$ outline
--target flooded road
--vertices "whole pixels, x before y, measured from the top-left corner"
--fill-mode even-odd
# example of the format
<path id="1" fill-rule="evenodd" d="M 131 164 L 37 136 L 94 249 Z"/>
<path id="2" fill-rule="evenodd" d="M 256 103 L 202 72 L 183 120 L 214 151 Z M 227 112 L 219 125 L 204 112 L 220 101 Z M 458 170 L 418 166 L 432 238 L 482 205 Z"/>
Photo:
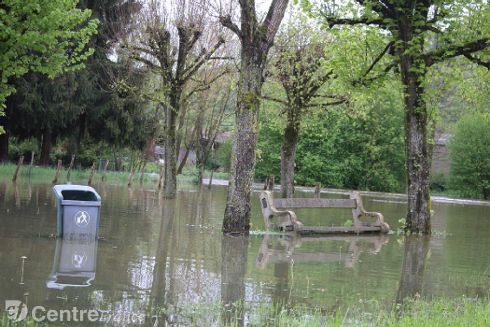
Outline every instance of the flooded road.
<path id="1" fill-rule="evenodd" d="M 490 210 L 488 206 L 471 206 L 437 203 L 432 205 L 434 234 L 431 238 L 413 237 L 406 238 L 397 234 L 378 236 L 340 236 L 300 238 L 283 235 L 264 235 L 257 193 L 253 197 L 252 235 L 248 238 L 223 237 L 221 226 L 226 197 L 226 187 L 216 187 L 211 190 L 188 186 L 179 192 L 176 200 L 164 200 L 153 190 L 134 187 L 99 185 L 94 186 L 102 198 L 100 230 L 101 239 L 97 242 L 79 243 L 55 239 L 56 227 L 56 207 L 50 184 L 37 185 L 0 183 L 0 303 L 10 299 L 22 300 L 29 305 L 39 305 L 52 309 L 77 307 L 105 311 L 105 324 L 113 326 L 139 325 L 160 326 L 178 323 L 188 324 L 189 311 L 204 307 L 209 311 L 208 324 L 213 324 L 212 307 L 224 303 L 230 316 L 237 316 L 233 302 L 244 302 L 250 304 L 306 305 L 332 311 L 339 307 L 350 307 L 369 302 L 387 306 L 408 296 L 423 297 L 487 297 L 490 287 Z M 395 231 L 405 214 L 405 203 L 373 197 L 364 197 L 365 210 L 381 212 Z M 313 210 L 298 210 L 298 219 L 309 224 L 343 224 L 352 216 L 349 210 Z M 250 322 L 254 317 L 244 315 L 239 321 Z"/>

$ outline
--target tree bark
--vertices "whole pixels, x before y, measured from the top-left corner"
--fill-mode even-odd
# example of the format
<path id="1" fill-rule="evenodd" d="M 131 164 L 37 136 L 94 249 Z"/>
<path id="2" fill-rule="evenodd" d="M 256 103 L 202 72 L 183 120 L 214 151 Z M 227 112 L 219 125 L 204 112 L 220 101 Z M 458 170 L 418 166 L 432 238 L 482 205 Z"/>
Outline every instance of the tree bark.
<path id="1" fill-rule="evenodd" d="M 176 198 L 177 176 L 177 157 L 178 149 L 176 149 L 176 124 L 178 103 L 179 101 L 175 95 L 171 99 L 171 103 L 165 110 L 166 117 L 165 136 L 165 142 L 164 165 L 165 169 L 164 190 L 164 198 L 171 199 Z"/>
<path id="2" fill-rule="evenodd" d="M 292 198 L 294 190 L 294 175 L 296 151 L 299 138 L 299 123 L 294 120 L 288 120 L 288 124 L 284 131 L 284 135 L 283 144 L 281 150 L 281 198 Z"/>
<path id="3" fill-rule="evenodd" d="M 8 158 L 9 152 L 9 132 L 7 131 L 5 131 L 5 133 L 0 135 L 0 162 L 8 162 L 9 160 L 9 156 Z"/>
<path id="4" fill-rule="evenodd" d="M 428 142 L 428 117 L 427 106 L 424 99 L 424 89 L 423 85 L 427 69 L 423 60 L 423 53 L 424 43 L 423 39 L 419 38 L 417 49 L 418 53 L 413 54 L 414 44 L 413 33 L 409 24 L 405 23 L 400 26 L 401 39 L 403 40 L 403 46 L 399 50 L 402 82 L 404 86 L 405 114 L 405 145 L 408 205 L 406 224 L 406 228 L 409 232 L 431 234 L 430 211 L 430 150 Z"/>
<path id="5" fill-rule="evenodd" d="M 42 140 L 40 156 L 40 165 L 44 166 L 48 166 L 50 162 L 50 155 L 52 147 L 52 136 L 50 131 L 46 129 L 46 130 L 43 131 L 42 136 Z"/>
<path id="6" fill-rule="evenodd" d="M 254 62 L 253 57 L 255 58 L 254 49 L 242 49 L 242 57 L 241 74 L 239 83 L 238 100 L 236 115 L 236 130 L 233 147 L 230 180 L 223 225 L 223 230 L 225 233 L 238 234 L 247 234 L 250 226 L 251 200 L 250 202 L 251 191 L 255 169 L 256 157 L 256 146 L 258 127 L 258 116 L 260 103 L 258 96 L 260 94 L 263 81 L 263 64 L 265 63 L 260 61 Z"/>

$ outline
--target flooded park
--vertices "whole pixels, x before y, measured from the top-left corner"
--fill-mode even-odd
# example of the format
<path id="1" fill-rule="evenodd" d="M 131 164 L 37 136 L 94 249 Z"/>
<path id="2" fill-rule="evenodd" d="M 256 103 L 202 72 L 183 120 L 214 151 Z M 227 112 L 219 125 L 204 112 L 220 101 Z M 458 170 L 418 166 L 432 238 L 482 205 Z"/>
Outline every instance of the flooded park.
<path id="1" fill-rule="evenodd" d="M 304 306 L 330 314 L 341 308 L 354 311 L 359 308 L 369 315 L 380 308 L 388 308 L 408 297 L 425 299 L 444 298 L 485 298 L 490 287 L 490 237 L 490 207 L 486 205 L 468 205 L 433 202 L 433 233 L 431 237 L 405 236 L 397 233 L 400 218 L 404 217 L 406 206 L 403 200 L 363 195 L 365 209 L 381 212 L 393 231 L 387 235 L 343 235 L 301 237 L 290 234 L 266 233 L 260 212 L 258 191 L 252 193 L 253 205 L 251 235 L 247 237 L 223 236 L 221 229 L 227 189 L 221 186 L 211 188 L 188 185 L 180 188 L 175 200 L 164 200 L 150 187 L 126 187 L 101 184 L 93 186 L 102 198 L 99 239 L 91 242 L 56 238 L 56 203 L 51 184 L 35 184 L 2 182 L 0 188 L 0 302 L 11 299 L 21 300 L 28 305 L 57 309 L 74 307 L 99 310 L 103 315 L 100 325 L 116 326 L 219 325 L 231 315 L 236 325 L 260 325 L 255 310 L 239 310 L 239 305 L 254 308 L 267 306 L 277 308 Z M 309 223 L 342 225 L 350 216 L 350 210 L 340 209 L 330 210 L 307 209 L 298 211 L 298 217 Z M 313 197 L 312 193 L 302 192 L 298 197 Z M 193 321 L 199 313 L 199 322 Z"/>

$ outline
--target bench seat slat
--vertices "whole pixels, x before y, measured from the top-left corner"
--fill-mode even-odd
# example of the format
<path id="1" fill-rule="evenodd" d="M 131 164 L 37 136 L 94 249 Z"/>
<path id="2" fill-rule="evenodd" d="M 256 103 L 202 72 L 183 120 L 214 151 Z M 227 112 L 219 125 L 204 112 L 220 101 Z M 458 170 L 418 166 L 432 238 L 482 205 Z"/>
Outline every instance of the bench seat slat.
<path id="1" fill-rule="evenodd" d="M 356 200 L 352 199 L 326 199 L 304 198 L 283 198 L 281 199 L 274 199 L 273 202 L 274 206 L 278 209 L 311 208 L 356 208 Z"/>

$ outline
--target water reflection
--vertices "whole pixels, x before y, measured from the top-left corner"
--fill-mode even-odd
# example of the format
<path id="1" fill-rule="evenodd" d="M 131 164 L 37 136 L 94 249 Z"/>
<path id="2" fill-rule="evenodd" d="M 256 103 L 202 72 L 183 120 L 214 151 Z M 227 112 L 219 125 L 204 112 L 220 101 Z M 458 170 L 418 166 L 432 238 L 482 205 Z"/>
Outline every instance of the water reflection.
<path id="1" fill-rule="evenodd" d="M 56 247 L 52 271 L 46 283 L 46 287 L 50 289 L 55 289 L 62 290 L 68 287 L 86 287 L 90 286 L 95 278 L 96 272 L 97 252 L 98 240 L 77 240 L 59 239 L 56 243 Z"/>
<path id="2" fill-rule="evenodd" d="M 248 237 L 227 236 L 223 236 L 222 241 L 222 259 L 221 282 L 221 300 L 224 307 L 224 312 L 222 320 L 223 325 L 240 326 L 244 326 L 244 312 L 242 304 L 245 302 L 245 277 L 247 269 L 247 261 L 249 240 Z"/>
<path id="3" fill-rule="evenodd" d="M 424 278 L 426 273 L 427 263 L 430 246 L 430 236 L 409 235 L 405 237 L 404 253 L 404 257 L 401 272 L 401 276 L 396 298 L 396 302 L 400 304 L 407 298 L 418 298 L 421 296 L 424 283 Z"/>
<path id="4" fill-rule="evenodd" d="M 374 254 L 379 253 L 383 245 L 388 243 L 389 237 L 385 235 L 367 236 L 333 236 L 311 237 L 304 237 L 293 235 L 281 235 L 277 236 L 265 235 L 256 258 L 256 266 L 263 269 L 267 264 L 317 262 L 342 262 L 347 267 L 352 268 L 358 262 L 360 257 L 363 252 L 368 252 Z M 323 243 L 342 242 L 347 244 L 347 246 L 341 246 L 337 252 L 306 252 L 296 251 L 306 242 Z"/>

